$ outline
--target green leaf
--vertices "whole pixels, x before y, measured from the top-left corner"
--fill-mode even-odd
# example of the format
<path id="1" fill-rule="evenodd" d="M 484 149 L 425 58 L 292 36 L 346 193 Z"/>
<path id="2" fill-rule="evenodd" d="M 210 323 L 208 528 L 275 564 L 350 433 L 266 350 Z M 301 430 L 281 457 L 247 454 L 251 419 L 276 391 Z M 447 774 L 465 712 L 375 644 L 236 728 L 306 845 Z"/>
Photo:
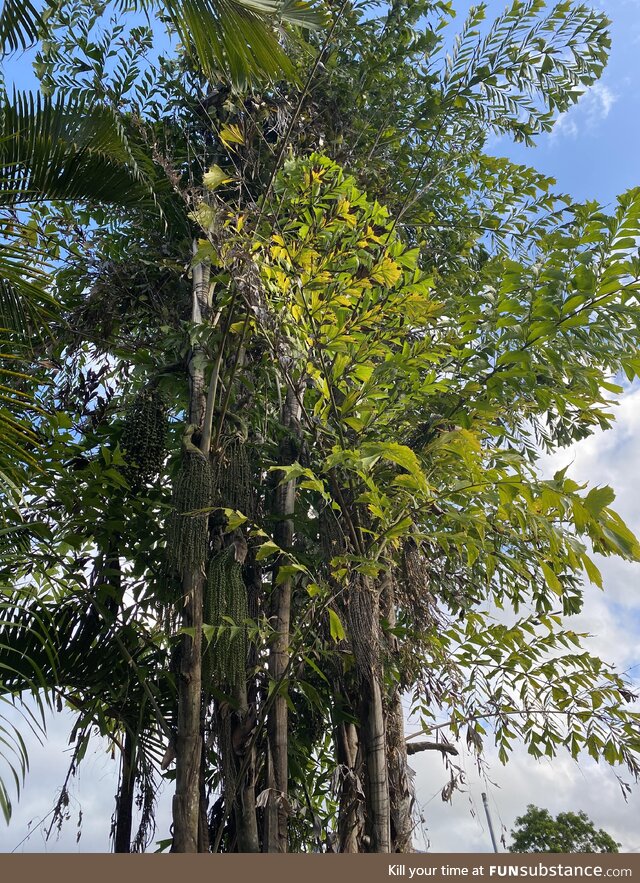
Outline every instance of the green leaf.
<path id="1" fill-rule="evenodd" d="M 247 517 L 237 510 L 233 510 L 225 507 L 222 511 L 224 512 L 226 519 L 226 531 L 229 532 L 233 531 L 248 521 Z"/>
<path id="2" fill-rule="evenodd" d="M 266 540 L 258 549 L 256 553 L 256 561 L 261 561 L 271 556 L 283 554 L 283 550 L 274 542 L 271 540 Z"/>
<path id="3" fill-rule="evenodd" d="M 615 494 L 612 488 L 608 486 L 591 489 L 583 501 L 584 505 L 591 514 L 597 518 L 604 508 L 608 507 L 615 499 Z"/>
<path id="4" fill-rule="evenodd" d="M 418 485 L 422 491 L 428 490 L 428 485 L 423 471 L 419 461 L 414 451 L 410 447 L 393 442 L 372 442 L 364 444 L 361 448 L 361 452 L 364 457 L 380 457 L 395 463 L 408 472 L 418 481 Z"/>
<path id="5" fill-rule="evenodd" d="M 331 636 L 336 643 L 345 639 L 346 635 L 340 619 L 337 614 L 332 608 L 328 608 L 330 631 Z"/>
<path id="6" fill-rule="evenodd" d="M 558 595 L 563 595 L 563 588 L 561 583 L 554 571 L 546 562 L 540 562 L 540 565 L 546 580 L 547 584 L 552 591 Z"/>
<path id="7" fill-rule="evenodd" d="M 601 589 L 603 585 L 602 580 L 602 576 L 599 570 L 592 560 L 585 554 L 583 554 L 581 559 L 586 573 L 591 582 Z"/>

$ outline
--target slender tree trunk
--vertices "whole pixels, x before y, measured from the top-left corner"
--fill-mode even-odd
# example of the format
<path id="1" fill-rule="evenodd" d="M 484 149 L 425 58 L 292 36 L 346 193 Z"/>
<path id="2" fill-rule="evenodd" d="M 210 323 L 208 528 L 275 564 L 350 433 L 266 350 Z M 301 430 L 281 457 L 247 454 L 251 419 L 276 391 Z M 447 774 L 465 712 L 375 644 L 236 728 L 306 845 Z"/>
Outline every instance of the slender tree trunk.
<path id="1" fill-rule="evenodd" d="M 199 781 L 200 803 L 199 807 L 198 852 L 202 853 L 206 853 L 210 851 L 210 843 L 208 819 L 208 807 L 207 803 L 205 775 L 206 771 L 206 748 L 203 742 L 202 747 Z"/>
<path id="2" fill-rule="evenodd" d="M 246 853 L 260 852 L 261 848 L 256 805 L 256 778 L 257 760 L 256 747 L 251 738 L 255 728 L 257 717 L 255 681 L 249 681 L 249 690 L 246 683 L 241 686 L 237 699 L 238 713 L 235 717 L 235 726 L 232 736 L 232 744 L 236 753 L 238 770 L 246 761 L 247 765 L 242 778 L 238 783 L 235 812 L 239 852 Z M 251 619 L 257 620 L 259 613 L 259 598 L 263 590 L 261 567 L 255 559 L 255 547 L 250 547 L 243 574 L 243 578 L 247 587 L 248 611 Z M 254 670 L 259 660 L 254 646 L 249 644 L 248 670 Z"/>
<path id="3" fill-rule="evenodd" d="M 238 851 L 242 853 L 258 853 L 260 849 L 255 800 L 255 748 L 248 745 L 255 723 L 255 715 L 252 711 L 247 700 L 246 684 L 242 684 L 238 692 L 238 712 L 233 717 L 233 727 L 231 741 L 236 767 L 238 774 L 246 758 L 246 753 L 250 752 L 249 762 L 241 779 L 237 784 L 237 793 L 235 799 L 235 809 Z"/>
<path id="4" fill-rule="evenodd" d="M 349 631 L 358 674 L 360 695 L 359 710 L 361 746 L 366 774 L 365 787 L 367 852 L 389 853 L 391 848 L 389 779 L 388 774 L 385 717 L 382 694 L 382 665 L 380 623 L 380 597 L 384 584 L 376 585 L 364 576 L 354 580 L 348 595 L 348 619 Z"/>
<path id="5" fill-rule="evenodd" d="M 385 723 L 381 687 L 375 672 L 363 691 L 364 699 L 362 706 L 362 736 L 366 760 L 366 784 L 367 826 L 370 839 L 369 852 L 389 853 L 391 849 L 389 784 L 386 750 Z"/>
<path id="6" fill-rule="evenodd" d="M 391 832 L 391 852 L 410 853 L 414 851 L 412 845 L 414 797 L 408 765 L 404 729 L 404 716 L 400 692 L 396 689 L 390 699 L 387 720 L 387 750 L 389 777 Z"/>
<path id="7" fill-rule="evenodd" d="M 360 771 L 361 765 L 357 728 L 352 722 L 346 722 L 339 725 L 336 732 L 336 749 L 341 778 L 340 803 L 338 817 L 338 837 L 337 850 L 341 853 L 358 853 L 362 851 L 362 840 L 364 832 L 363 793 Z"/>
<path id="8" fill-rule="evenodd" d="M 404 729 L 404 713 L 401 700 L 401 692 L 398 687 L 394 687 L 388 700 L 387 721 L 387 756 L 389 783 L 391 836 L 391 852 L 404 853 L 412 853 L 413 812 L 414 798 L 408 766 L 407 751 Z M 390 574 L 384 582 L 381 598 L 382 611 L 391 629 L 396 626 L 395 586 Z M 387 643 L 387 655 L 391 656 L 397 652 L 397 639 L 391 638 Z"/>
<path id="9" fill-rule="evenodd" d="M 173 801 L 173 839 L 172 852 L 197 852 L 199 839 L 200 795 L 200 767 L 202 747 L 201 724 L 201 649 L 203 578 L 198 574 L 191 574 L 182 582 L 185 595 L 185 605 L 182 619 L 183 627 L 192 630 L 192 634 L 183 634 L 178 688 L 179 692 L 176 749 L 176 789 Z"/>
<path id="10" fill-rule="evenodd" d="M 118 794 L 116 804 L 116 824 L 114 842 L 114 853 L 129 853 L 131 849 L 131 842 L 135 780 L 135 741 L 131 732 L 127 729 L 125 735 L 121 761 L 121 774 Z"/>
<path id="11" fill-rule="evenodd" d="M 178 683 L 178 711 L 176 745 L 176 789 L 173 801 L 173 852 L 197 852 L 202 839 L 199 829 L 201 795 L 200 780 L 200 769 L 202 753 L 201 702 L 203 590 L 206 562 L 204 561 L 192 572 L 183 576 L 184 605 L 181 625 L 190 632 L 183 635 Z M 188 368 L 190 383 L 189 422 L 202 430 L 206 405 L 204 363 L 200 349 L 195 346 L 191 352 Z M 201 323 L 209 306 L 209 267 L 198 263 L 193 269 L 192 323 Z"/>
<path id="12" fill-rule="evenodd" d="M 265 852 L 286 852 L 288 839 L 288 711 L 286 697 L 279 691 L 274 700 L 268 719 L 268 785 L 270 792 L 266 811 L 264 847 Z M 272 681 L 279 683 L 287 668 L 290 624 L 292 582 L 290 578 L 278 582 L 278 566 L 274 570 L 271 619 L 275 635 L 269 658 L 269 671 Z M 275 489 L 274 515 L 278 519 L 274 533 L 276 543 L 284 550 L 291 549 L 293 542 L 293 522 L 291 518 L 295 510 L 296 481 L 289 481 Z M 279 461 L 281 465 L 291 465 L 297 457 L 297 449 L 299 418 L 299 406 L 295 390 L 289 387 L 283 409 L 282 422 L 288 434 L 281 446 Z"/>

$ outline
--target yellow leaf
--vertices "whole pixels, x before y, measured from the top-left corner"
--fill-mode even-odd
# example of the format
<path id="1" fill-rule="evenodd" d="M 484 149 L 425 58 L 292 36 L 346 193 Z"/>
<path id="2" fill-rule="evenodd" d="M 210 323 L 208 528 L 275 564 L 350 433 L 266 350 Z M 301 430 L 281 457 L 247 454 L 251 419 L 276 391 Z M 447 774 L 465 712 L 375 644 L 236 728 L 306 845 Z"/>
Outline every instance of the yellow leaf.
<path id="1" fill-rule="evenodd" d="M 392 286 L 402 277 L 402 270 L 390 257 L 385 256 L 373 269 L 370 275 L 372 279 L 384 285 Z"/>
<path id="2" fill-rule="evenodd" d="M 239 127 L 236 125 L 227 124 L 220 131 L 220 138 L 226 147 L 231 143 L 244 144 L 244 137 Z"/>
<path id="3" fill-rule="evenodd" d="M 219 166 L 214 164 L 210 168 L 208 172 L 204 175 L 203 180 L 204 186 L 209 190 L 213 190 L 222 184 L 233 180 L 233 178 L 228 176 Z"/>

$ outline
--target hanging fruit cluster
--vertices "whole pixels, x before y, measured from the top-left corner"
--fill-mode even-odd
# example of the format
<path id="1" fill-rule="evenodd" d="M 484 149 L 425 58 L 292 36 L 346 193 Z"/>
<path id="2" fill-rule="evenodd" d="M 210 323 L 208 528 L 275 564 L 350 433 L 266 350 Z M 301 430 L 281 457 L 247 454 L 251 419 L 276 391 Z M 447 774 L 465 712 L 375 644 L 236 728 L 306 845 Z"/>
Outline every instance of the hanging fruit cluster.
<path id="1" fill-rule="evenodd" d="M 121 448 L 126 461 L 125 476 L 133 487 L 139 487 L 159 473 L 164 461 L 166 447 L 167 427 L 167 414 L 164 400 L 157 388 L 146 387 L 138 393 L 126 411 L 121 439 Z"/>
<path id="2" fill-rule="evenodd" d="M 247 641 L 246 622 L 248 615 L 247 591 L 242 575 L 242 566 L 236 559 L 236 547 L 232 544 L 211 558 L 208 567 L 204 601 L 204 623 L 215 627 L 218 631 L 203 654 L 203 687 L 215 681 L 221 686 L 233 687 L 241 682 L 246 676 Z"/>
<path id="3" fill-rule="evenodd" d="M 238 510 L 244 514 L 251 515 L 252 503 L 252 481 L 251 468 L 245 442 L 240 436 L 235 435 L 224 442 L 217 464 L 216 484 L 219 502 L 222 507 Z"/>
<path id="4" fill-rule="evenodd" d="M 183 450 L 181 466 L 173 487 L 173 510 L 168 521 L 167 544 L 168 559 L 174 569 L 182 576 L 202 566 L 208 556 L 208 517 L 211 510 L 213 497 L 213 480 L 212 471 L 208 460 L 194 445 L 190 445 Z"/>

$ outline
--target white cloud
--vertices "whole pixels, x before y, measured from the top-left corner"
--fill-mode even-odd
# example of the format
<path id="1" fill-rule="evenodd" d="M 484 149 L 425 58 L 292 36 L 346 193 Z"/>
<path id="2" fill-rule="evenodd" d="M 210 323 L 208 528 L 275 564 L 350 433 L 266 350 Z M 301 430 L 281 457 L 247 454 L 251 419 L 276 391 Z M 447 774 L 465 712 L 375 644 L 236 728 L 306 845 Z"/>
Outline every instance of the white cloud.
<path id="1" fill-rule="evenodd" d="M 595 131 L 601 123 L 608 117 L 612 107 L 617 100 L 617 96 L 610 87 L 600 81 L 587 89 L 576 105 L 565 112 L 560 114 L 551 133 L 552 138 L 562 137 L 575 138 L 581 133 Z"/>

